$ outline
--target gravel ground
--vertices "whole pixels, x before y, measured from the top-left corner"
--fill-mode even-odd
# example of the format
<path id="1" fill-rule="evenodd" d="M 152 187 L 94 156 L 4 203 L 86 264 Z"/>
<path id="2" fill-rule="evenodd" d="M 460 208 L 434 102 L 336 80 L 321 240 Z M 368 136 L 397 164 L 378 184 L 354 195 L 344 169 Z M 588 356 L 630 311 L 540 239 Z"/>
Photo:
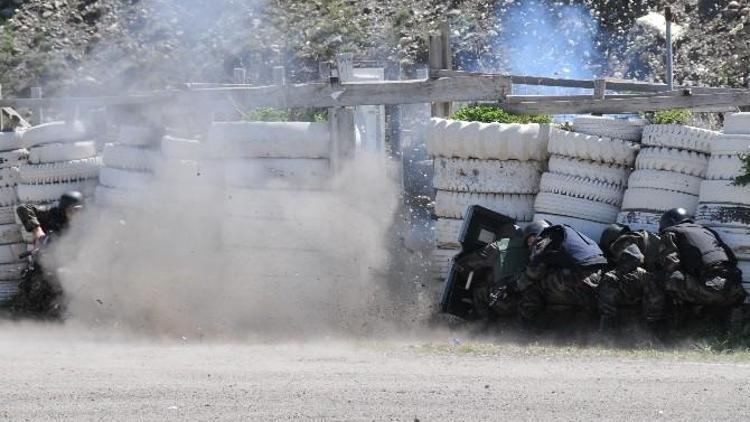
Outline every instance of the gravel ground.
<path id="1" fill-rule="evenodd" d="M 750 412 L 750 359 L 746 354 L 712 355 L 689 352 L 634 352 L 492 344 L 465 344 L 458 346 L 438 341 L 320 341 L 301 343 L 222 342 L 193 344 L 191 340 L 159 342 L 97 336 L 58 328 L 0 326 L 0 354 L 5 362 L 0 393 L 0 420 L 312 420 L 571 420 L 594 419 L 621 420 L 741 420 Z"/>

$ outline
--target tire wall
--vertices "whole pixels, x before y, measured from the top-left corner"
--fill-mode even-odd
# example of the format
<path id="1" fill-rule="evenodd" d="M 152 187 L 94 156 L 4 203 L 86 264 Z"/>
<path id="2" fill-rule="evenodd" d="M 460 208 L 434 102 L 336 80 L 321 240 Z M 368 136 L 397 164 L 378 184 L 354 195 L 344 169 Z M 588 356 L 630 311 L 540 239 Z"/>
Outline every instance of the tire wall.
<path id="1" fill-rule="evenodd" d="M 718 132 L 681 125 L 670 124 L 668 125 L 648 125 L 643 132 L 642 148 L 635 163 L 635 168 L 630 178 L 617 221 L 628 226 L 632 229 L 642 229 L 657 233 L 660 218 L 664 211 L 678 207 L 686 209 L 693 216 L 697 210 L 701 184 L 707 173 L 711 146 L 720 136 Z"/>
<path id="2" fill-rule="evenodd" d="M 437 218 L 434 229 L 436 247 L 432 254 L 432 276 L 437 280 L 443 281 L 447 275 L 452 257 L 460 250 L 459 237 L 467 208 L 472 205 L 481 205 L 513 218 L 522 224 L 533 218 L 533 204 L 539 189 L 543 173 L 547 167 L 550 126 L 535 124 L 508 124 L 468 122 L 434 118 L 428 123 L 427 140 L 427 151 L 433 159 L 433 187 L 436 191 L 435 214 Z"/>
<path id="3" fill-rule="evenodd" d="M 710 155 L 706 176 L 700 187 L 698 204 L 696 212 L 696 222 L 706 225 L 716 231 L 728 246 L 732 248 L 739 261 L 738 265 L 743 272 L 743 285 L 750 295 L 750 185 L 740 186 L 734 184 L 734 179 L 744 173 L 741 163 L 741 155 L 750 152 L 750 113 L 736 113 L 725 118 L 724 132 L 716 137 L 710 144 Z"/>
<path id="4" fill-rule="evenodd" d="M 608 224 L 615 222 L 624 198 L 626 183 L 637 154 L 644 126 L 643 120 L 619 120 L 590 116 L 582 116 L 574 119 L 572 132 L 552 128 L 549 141 L 550 171 L 542 176 L 541 191 L 535 202 L 536 219 L 544 219 L 556 224 L 568 224 L 597 241 Z"/>

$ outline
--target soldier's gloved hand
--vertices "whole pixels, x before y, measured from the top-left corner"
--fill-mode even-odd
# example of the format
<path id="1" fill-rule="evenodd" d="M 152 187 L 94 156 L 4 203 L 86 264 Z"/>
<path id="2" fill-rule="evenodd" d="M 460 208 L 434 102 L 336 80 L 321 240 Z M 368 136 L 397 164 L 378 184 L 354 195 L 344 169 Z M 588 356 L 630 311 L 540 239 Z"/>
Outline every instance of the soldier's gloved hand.
<path id="1" fill-rule="evenodd" d="M 42 226 L 38 226 L 32 231 L 34 246 L 39 248 L 39 244 L 41 241 L 46 235 L 46 234 L 41 227 Z"/>

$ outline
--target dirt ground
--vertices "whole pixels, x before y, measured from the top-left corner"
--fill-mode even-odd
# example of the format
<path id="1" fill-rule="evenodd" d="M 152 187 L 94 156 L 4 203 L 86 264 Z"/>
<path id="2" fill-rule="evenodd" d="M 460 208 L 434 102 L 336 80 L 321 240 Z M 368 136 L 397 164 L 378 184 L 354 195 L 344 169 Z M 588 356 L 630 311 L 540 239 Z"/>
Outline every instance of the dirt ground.
<path id="1" fill-rule="evenodd" d="M 202 342 L 191 339 L 148 340 L 98 335 L 59 327 L 47 328 L 0 325 L 0 355 L 3 359 L 0 420 L 397 420 L 401 421 L 454 420 L 738 420 L 746 418 L 750 409 L 750 358 L 747 354 L 717 355 L 688 351 L 638 352 L 490 343 L 462 343 L 438 336 L 428 341 L 319 340 L 302 343 L 264 343 L 257 340 Z"/>

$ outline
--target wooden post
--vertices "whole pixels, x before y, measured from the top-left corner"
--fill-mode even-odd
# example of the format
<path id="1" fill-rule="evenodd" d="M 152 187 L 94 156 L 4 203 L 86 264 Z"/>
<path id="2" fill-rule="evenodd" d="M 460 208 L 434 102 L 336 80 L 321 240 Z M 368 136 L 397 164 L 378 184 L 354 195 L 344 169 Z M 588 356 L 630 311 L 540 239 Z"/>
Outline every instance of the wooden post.
<path id="1" fill-rule="evenodd" d="M 37 125 L 43 123 L 43 110 L 41 106 L 34 106 L 32 109 L 32 123 Z M 43 93 L 41 87 L 32 87 L 30 90 L 30 98 L 42 98 Z"/>
<path id="2" fill-rule="evenodd" d="M 330 62 L 326 61 L 322 61 L 320 62 L 319 63 L 319 80 L 323 81 L 328 82 L 331 74 L 331 69 Z"/>
<path id="3" fill-rule="evenodd" d="M 597 99 L 602 100 L 605 98 L 606 88 L 606 80 L 604 79 L 597 79 L 595 80 L 594 81 L 594 98 Z"/>
<path id="4" fill-rule="evenodd" d="M 353 53 L 341 53 L 336 55 L 337 61 L 337 65 L 339 76 L 340 81 L 343 82 L 351 81 L 353 77 Z"/>
<path id="5" fill-rule="evenodd" d="M 273 77 L 274 85 L 282 86 L 286 85 L 285 74 L 285 70 L 284 66 L 274 66 L 273 69 Z"/>
<path id="6" fill-rule="evenodd" d="M 239 85 L 247 83 L 246 82 L 246 78 L 247 74 L 246 69 L 238 67 L 237 67 L 233 69 L 235 70 L 233 75 L 234 79 L 234 83 Z"/>
<path id="7" fill-rule="evenodd" d="M 329 114 L 330 150 L 330 164 L 331 168 L 334 172 L 338 172 L 343 166 L 343 161 L 354 158 L 356 137 L 355 133 L 354 112 L 352 108 L 342 107 L 329 108 Z"/>

